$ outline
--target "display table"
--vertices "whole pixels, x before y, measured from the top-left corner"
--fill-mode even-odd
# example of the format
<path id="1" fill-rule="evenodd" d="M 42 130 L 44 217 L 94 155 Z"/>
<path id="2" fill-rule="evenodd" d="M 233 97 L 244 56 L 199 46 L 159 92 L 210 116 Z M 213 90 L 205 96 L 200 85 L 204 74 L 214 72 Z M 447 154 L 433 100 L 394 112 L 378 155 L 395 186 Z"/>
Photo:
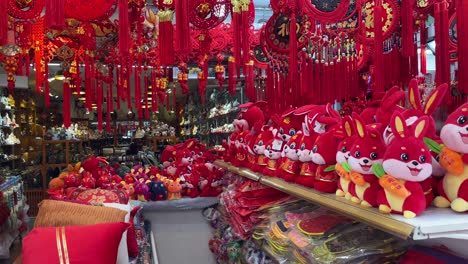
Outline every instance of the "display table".
<path id="1" fill-rule="evenodd" d="M 151 202 L 143 202 L 133 201 L 134 204 L 142 206 L 145 219 L 151 222 L 152 232 L 154 236 L 155 260 L 155 264 L 171 264 L 200 263 L 207 264 L 216 263 L 214 257 L 209 249 L 208 244 L 212 234 L 211 228 L 203 217 L 202 212 L 203 208 L 216 204 L 219 200 L 215 197 L 200 197 L 192 199 L 186 198 L 179 200 Z"/>

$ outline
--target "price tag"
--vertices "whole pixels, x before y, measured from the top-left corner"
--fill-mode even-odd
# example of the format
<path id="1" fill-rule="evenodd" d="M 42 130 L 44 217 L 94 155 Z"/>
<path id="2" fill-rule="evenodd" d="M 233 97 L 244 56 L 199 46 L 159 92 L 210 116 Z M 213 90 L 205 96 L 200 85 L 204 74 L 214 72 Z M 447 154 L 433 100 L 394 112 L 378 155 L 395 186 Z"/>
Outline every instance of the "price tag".
<path id="1" fill-rule="evenodd" d="M 280 151 L 282 150 L 283 142 L 282 140 L 276 139 L 275 139 L 272 146 L 272 149 L 276 151 Z"/>

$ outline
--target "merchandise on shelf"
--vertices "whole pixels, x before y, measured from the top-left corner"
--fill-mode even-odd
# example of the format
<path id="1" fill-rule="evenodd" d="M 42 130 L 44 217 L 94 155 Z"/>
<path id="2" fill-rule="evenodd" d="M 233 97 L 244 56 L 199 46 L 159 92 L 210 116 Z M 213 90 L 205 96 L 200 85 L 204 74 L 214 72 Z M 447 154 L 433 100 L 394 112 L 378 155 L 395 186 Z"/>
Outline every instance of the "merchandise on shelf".
<path id="1" fill-rule="evenodd" d="M 466 104 L 450 115 L 441 133 L 443 148 L 439 146 L 434 120 L 431 115 L 440 105 L 447 91 L 447 85 L 434 86 L 429 94 L 422 96 L 427 99 L 425 104 L 421 103 L 418 81 L 415 79 L 410 82 L 408 93 L 410 108 L 401 107 L 399 103 L 406 95 L 397 86 L 382 94 L 380 104 L 371 104 L 365 109 L 355 106 L 341 113 L 352 115 L 343 116 L 330 105 L 307 105 L 297 108 L 290 108 L 279 115 L 270 115 L 270 120 L 265 120 L 259 104 L 248 103 L 240 106 L 241 111 L 233 123 L 236 132 L 232 133 L 225 145 L 226 151 L 223 159 L 230 162 L 237 167 L 245 167 L 268 176 L 277 177 L 325 193 L 334 193 L 362 206 L 378 208 L 382 213 L 398 213 L 407 218 L 414 218 L 431 205 L 434 195 L 438 194 L 434 204 L 439 207 L 450 207 L 457 212 L 468 211 L 468 199 L 463 193 L 463 176 L 454 176 L 468 174 L 463 172 L 463 159 L 458 153 L 465 154 L 463 137 L 465 129 L 465 116 Z M 368 110 L 375 115 L 375 121 L 368 123 Z M 443 174 L 444 168 L 448 171 L 443 180 L 438 180 Z M 430 151 L 423 141 L 429 142 Z M 441 156 L 440 165 L 437 155 Z M 362 112 L 362 116 L 357 113 L 352 111 Z"/>

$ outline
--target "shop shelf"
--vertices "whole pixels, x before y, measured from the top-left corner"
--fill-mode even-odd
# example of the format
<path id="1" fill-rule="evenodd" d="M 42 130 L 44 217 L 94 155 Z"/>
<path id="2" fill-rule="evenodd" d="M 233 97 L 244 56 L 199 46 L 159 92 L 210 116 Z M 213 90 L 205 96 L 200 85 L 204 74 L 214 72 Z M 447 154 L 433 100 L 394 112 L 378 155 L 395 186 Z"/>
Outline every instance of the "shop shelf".
<path id="1" fill-rule="evenodd" d="M 263 184 L 294 196 L 324 207 L 389 233 L 405 239 L 421 240 L 425 239 L 442 238 L 448 238 L 468 240 L 468 215 L 461 213 L 457 213 L 447 208 L 440 208 L 430 207 L 422 214 L 413 219 L 407 219 L 400 215 L 392 214 L 382 214 L 375 208 L 364 208 L 334 194 L 327 194 L 319 192 L 313 189 L 304 187 L 293 183 L 289 183 L 279 178 L 265 176 L 251 171 L 245 168 L 239 168 L 218 159 L 215 164 L 220 167 L 244 177 L 257 181 Z"/>

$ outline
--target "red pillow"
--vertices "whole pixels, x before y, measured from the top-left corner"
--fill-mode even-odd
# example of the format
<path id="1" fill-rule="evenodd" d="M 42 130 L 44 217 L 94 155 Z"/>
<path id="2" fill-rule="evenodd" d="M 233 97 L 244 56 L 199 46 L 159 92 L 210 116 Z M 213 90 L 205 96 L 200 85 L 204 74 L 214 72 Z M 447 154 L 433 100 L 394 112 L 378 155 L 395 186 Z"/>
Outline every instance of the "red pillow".
<path id="1" fill-rule="evenodd" d="M 34 228 L 23 240 L 22 253 L 22 264 L 28 264 L 44 263 L 53 264 L 115 264 L 117 260 L 118 247 L 124 231 L 129 227 L 128 223 L 121 222 L 117 223 L 101 224 L 81 226 L 51 227 Z"/>
<path id="2" fill-rule="evenodd" d="M 87 203 L 92 204 L 112 203 L 116 203 L 127 204 L 129 199 L 127 193 L 121 190 L 114 190 L 92 189 L 86 189 L 76 188 L 68 195 L 68 199 Z"/>

